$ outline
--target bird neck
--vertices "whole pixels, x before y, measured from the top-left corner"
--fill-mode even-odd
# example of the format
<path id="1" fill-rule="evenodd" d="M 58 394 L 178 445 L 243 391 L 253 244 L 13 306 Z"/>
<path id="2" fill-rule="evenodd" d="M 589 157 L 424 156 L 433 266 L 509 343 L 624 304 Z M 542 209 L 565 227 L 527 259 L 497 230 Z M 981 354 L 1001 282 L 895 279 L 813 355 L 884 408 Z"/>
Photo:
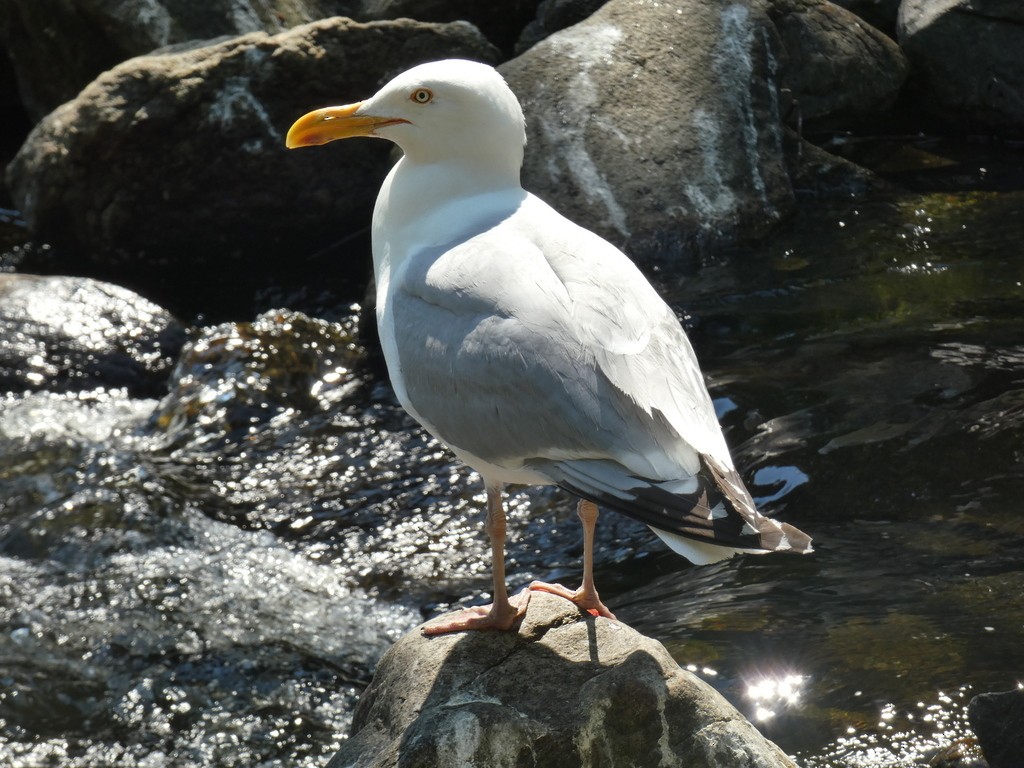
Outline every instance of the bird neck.
<path id="1" fill-rule="evenodd" d="M 414 250 L 451 243 L 460 236 L 476 231 L 486 222 L 492 222 L 515 210 L 526 195 L 519 182 L 519 169 L 472 166 L 457 162 L 431 163 L 415 162 L 404 156 L 392 170 L 382 186 L 375 206 L 372 235 L 375 273 L 379 284 L 384 277 L 384 271 L 393 272 Z"/>

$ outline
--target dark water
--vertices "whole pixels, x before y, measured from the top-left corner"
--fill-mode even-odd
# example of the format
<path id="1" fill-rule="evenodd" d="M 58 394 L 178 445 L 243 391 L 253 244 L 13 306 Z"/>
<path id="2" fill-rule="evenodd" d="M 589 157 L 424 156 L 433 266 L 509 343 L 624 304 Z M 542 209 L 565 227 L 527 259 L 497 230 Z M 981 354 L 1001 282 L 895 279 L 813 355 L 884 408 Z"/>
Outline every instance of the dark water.
<path id="1" fill-rule="evenodd" d="M 817 554 L 796 562 L 774 558 L 719 566 L 720 573 L 701 572 L 699 586 L 666 574 L 620 598 L 638 610 L 620 612 L 643 631 L 664 638 L 677 658 L 714 669 L 716 684 L 756 719 L 760 706 L 764 730 L 787 750 L 803 755 L 808 766 L 912 765 L 939 745 L 967 735 L 961 708 L 974 692 L 1015 687 L 1024 679 L 1024 519 L 1020 499 L 1024 484 L 1024 289 L 1024 196 L 1019 193 L 919 194 L 819 211 L 824 216 L 779 240 L 744 267 L 743 286 L 700 294 L 687 308 L 698 319 L 696 335 L 716 359 L 709 371 L 737 458 L 767 508 L 816 534 Z"/>
<path id="2" fill-rule="evenodd" d="M 668 553 L 646 529 L 607 513 L 599 524 L 598 584 L 618 617 L 664 642 L 678 660 L 711 682 L 805 767 L 924 766 L 936 751 L 970 735 L 962 709 L 975 692 L 1009 689 L 1024 682 L 1024 454 L 1024 193 L 981 182 L 980 164 L 954 166 L 953 190 L 902 192 L 874 201 L 804 201 L 801 215 L 767 245 L 719 257 L 685 279 L 661 283 L 690 329 L 739 466 L 765 510 L 814 534 L 817 552 L 809 557 L 753 557 L 697 568 Z M 398 411 L 387 388 L 366 371 L 352 319 L 332 324 L 282 310 L 247 324 L 200 329 L 164 400 L 130 400 L 122 391 L 6 396 L 0 400 L 0 766 L 312 766 L 324 764 L 348 728 L 355 700 L 385 647 L 432 612 L 489 588 L 479 483 Z M 581 546 L 570 499 L 543 488 L 514 495 L 510 511 L 509 574 L 514 587 L 536 577 L 577 581 Z"/>

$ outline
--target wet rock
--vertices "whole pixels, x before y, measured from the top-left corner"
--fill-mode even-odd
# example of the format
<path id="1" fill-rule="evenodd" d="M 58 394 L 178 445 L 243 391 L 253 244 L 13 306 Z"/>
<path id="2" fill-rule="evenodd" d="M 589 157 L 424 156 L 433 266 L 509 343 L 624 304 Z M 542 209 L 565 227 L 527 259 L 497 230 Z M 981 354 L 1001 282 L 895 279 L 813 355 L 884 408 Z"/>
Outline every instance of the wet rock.
<path id="1" fill-rule="evenodd" d="M 352 374 L 361 354 L 352 327 L 309 317 L 299 312 L 277 310 L 265 313 L 251 322 L 223 324 L 205 329 L 184 348 L 175 367 L 167 393 L 153 414 L 153 426 L 165 444 L 233 444 L 245 440 L 257 427 L 286 412 L 326 411 L 359 385 Z"/>
<path id="2" fill-rule="evenodd" d="M 787 64 L 783 67 L 780 84 L 794 102 L 790 121 L 797 120 L 808 130 L 830 127 L 848 127 L 875 117 L 889 109 L 896 101 L 907 75 L 908 63 L 896 43 L 880 31 L 862 23 L 854 14 L 832 3 L 819 0 L 772 0 L 770 14 L 781 39 Z"/>
<path id="3" fill-rule="evenodd" d="M 344 15 L 356 3 L 343 0 L 273 0 L 255 3 L 248 0 L 207 0 L 199 4 L 188 0 L 154 0 L 150 2 L 113 2 L 109 0 L 8 0 L 0 11 L 0 38 L 14 65 L 23 104 L 36 121 L 73 96 L 98 75 L 125 60 L 171 44 L 260 31 L 275 33 L 287 28 L 332 15 Z"/>
<path id="4" fill-rule="evenodd" d="M 33 131 L 6 171 L 10 189 L 34 236 L 47 241 L 88 274 L 130 281 L 176 312 L 251 310 L 252 286 L 295 284 L 334 285 L 343 293 L 346 284 L 364 285 L 367 267 L 347 264 L 344 252 L 321 264 L 314 255 L 353 231 L 366 230 L 376 191 L 391 162 L 386 142 L 353 142 L 353 146 L 293 153 L 284 149 L 284 135 L 293 120 L 312 107 L 372 93 L 391 76 L 417 63 L 450 55 L 494 61 L 498 52 L 468 23 L 432 24 L 404 20 L 363 24 L 336 18 L 298 27 L 276 36 L 254 33 L 204 46 L 133 58 L 99 77 L 76 98 L 49 114 Z"/>
<path id="5" fill-rule="evenodd" d="M 662 645 L 622 624 L 581 615 L 571 603 L 539 592 L 534 595 L 519 631 L 463 633 L 428 638 L 415 631 L 405 636 L 382 658 L 372 682 L 359 703 L 353 723 L 353 734 L 329 764 L 329 768 L 359 765 L 364 768 L 487 765 L 548 767 L 653 765 L 676 766 L 791 768 L 794 764 L 707 684 L 679 668 Z"/>
<path id="6" fill-rule="evenodd" d="M 980 694 L 971 700 L 968 710 L 968 717 L 972 728 L 977 737 L 985 756 L 991 768 L 1018 768 L 1024 764 L 1024 690 L 1018 689 L 1012 691 Z"/>
<path id="7" fill-rule="evenodd" d="M 1024 133 L 1024 5 L 1015 0 L 904 0 L 900 7 L 897 30 L 899 42 L 911 63 L 911 74 L 918 103 L 931 114 L 961 129 L 976 131 L 999 131 L 1017 135 Z"/>
<path id="8" fill-rule="evenodd" d="M 152 395 L 161 391 L 186 337 L 183 327 L 165 310 L 125 288 L 83 278 L 0 273 L 0 390 L 19 392 L 41 390 L 63 392 L 126 387 L 132 395 Z"/>
<path id="9" fill-rule="evenodd" d="M 775 75 L 779 65 L 778 41 L 767 15 L 745 2 L 722 5 L 695 1 L 660 3 L 653 0 L 612 0 L 583 22 L 556 33 L 500 68 L 522 101 L 527 118 L 528 148 L 523 173 L 524 185 L 571 218 L 624 248 L 638 263 L 679 262 L 696 242 L 762 235 L 793 209 L 793 193 L 784 165 L 782 117 Z"/>

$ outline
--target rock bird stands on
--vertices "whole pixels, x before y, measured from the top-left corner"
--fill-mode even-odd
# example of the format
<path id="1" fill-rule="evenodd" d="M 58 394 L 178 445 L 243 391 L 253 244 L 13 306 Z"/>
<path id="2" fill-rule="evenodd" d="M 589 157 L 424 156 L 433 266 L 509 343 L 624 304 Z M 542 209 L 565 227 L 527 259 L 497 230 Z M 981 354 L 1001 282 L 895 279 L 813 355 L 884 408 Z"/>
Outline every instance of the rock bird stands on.
<path id="1" fill-rule="evenodd" d="M 519 185 L 526 138 L 522 108 L 502 77 L 492 67 L 461 59 L 419 65 L 395 78 L 365 102 L 316 110 L 297 120 L 286 137 L 289 149 L 360 136 L 379 137 L 398 143 L 404 153 L 381 186 L 373 216 L 372 239 L 381 343 L 395 393 L 406 410 L 484 479 L 487 496 L 486 529 L 493 549 L 493 605 L 471 608 L 424 630 L 431 634 L 484 627 L 509 628 L 525 610 L 530 591 L 508 598 L 504 568 L 505 518 L 501 493 L 505 484 L 555 484 L 581 497 L 578 510 L 584 529 L 584 581 L 578 591 L 536 582 L 530 587 L 560 594 L 593 613 L 611 617 L 593 585 L 592 546 L 598 502 L 650 526 L 673 550 L 696 563 L 714 562 L 740 552 L 811 551 L 807 534 L 760 515 L 734 466 L 693 351 L 677 318 L 633 263 L 612 244 L 571 222 Z"/>

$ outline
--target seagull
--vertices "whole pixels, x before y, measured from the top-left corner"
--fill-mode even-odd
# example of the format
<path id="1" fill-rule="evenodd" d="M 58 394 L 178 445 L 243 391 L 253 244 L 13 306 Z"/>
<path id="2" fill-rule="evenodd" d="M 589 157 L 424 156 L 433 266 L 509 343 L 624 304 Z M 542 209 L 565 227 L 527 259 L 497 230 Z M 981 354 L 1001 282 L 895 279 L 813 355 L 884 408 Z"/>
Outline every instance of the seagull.
<path id="1" fill-rule="evenodd" d="M 292 125 L 285 140 L 288 148 L 309 147 L 355 136 L 392 140 L 404 152 L 382 184 L 371 221 L 379 338 L 397 400 L 421 425 L 482 477 L 487 497 L 485 528 L 492 550 L 493 592 L 490 606 L 474 606 L 425 625 L 426 635 L 486 628 L 510 629 L 525 612 L 531 589 L 559 594 L 595 616 L 615 617 L 599 597 L 593 578 L 594 533 L 599 504 L 647 524 L 673 551 L 700 565 L 742 553 L 811 552 L 811 539 L 796 527 L 761 516 L 734 465 L 693 350 L 679 320 L 632 261 L 611 243 L 566 218 L 520 185 L 526 138 L 524 113 L 515 95 L 494 67 L 452 58 L 420 65 L 398 75 L 365 101 L 308 112 Z M 503 564 L 506 523 L 502 496 L 505 485 L 553 485 L 579 496 L 577 511 L 584 532 L 583 581 L 579 589 L 538 582 L 510 598 Z"/>

